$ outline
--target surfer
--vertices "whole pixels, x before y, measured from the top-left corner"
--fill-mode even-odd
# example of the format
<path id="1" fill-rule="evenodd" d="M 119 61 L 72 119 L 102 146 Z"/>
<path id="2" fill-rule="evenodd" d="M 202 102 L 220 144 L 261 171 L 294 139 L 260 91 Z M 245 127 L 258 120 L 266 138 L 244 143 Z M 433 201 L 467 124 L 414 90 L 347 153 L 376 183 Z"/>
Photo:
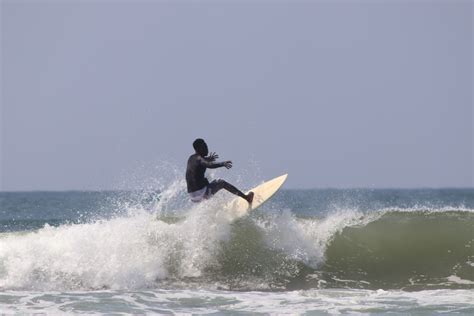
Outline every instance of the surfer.
<path id="1" fill-rule="evenodd" d="M 233 166 L 231 161 L 215 162 L 219 157 L 215 152 L 209 154 L 208 147 L 203 139 L 198 138 L 193 143 L 195 154 L 191 155 L 188 160 L 186 174 L 187 189 L 192 202 L 200 202 L 206 199 L 208 199 L 222 189 L 224 189 L 246 200 L 251 205 L 254 195 L 253 191 L 246 195 L 229 183 L 221 179 L 210 181 L 205 176 L 205 172 L 207 168 L 213 169 L 223 167 L 229 169 Z"/>

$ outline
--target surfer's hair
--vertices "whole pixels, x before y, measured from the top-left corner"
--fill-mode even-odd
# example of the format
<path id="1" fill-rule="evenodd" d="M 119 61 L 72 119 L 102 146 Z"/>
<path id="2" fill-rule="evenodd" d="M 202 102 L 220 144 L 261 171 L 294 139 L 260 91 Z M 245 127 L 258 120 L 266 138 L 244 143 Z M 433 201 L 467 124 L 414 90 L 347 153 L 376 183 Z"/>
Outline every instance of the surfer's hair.
<path id="1" fill-rule="evenodd" d="M 193 143 L 193 148 L 197 151 L 204 145 L 206 145 L 205 141 L 203 139 L 200 138 L 196 139 Z"/>

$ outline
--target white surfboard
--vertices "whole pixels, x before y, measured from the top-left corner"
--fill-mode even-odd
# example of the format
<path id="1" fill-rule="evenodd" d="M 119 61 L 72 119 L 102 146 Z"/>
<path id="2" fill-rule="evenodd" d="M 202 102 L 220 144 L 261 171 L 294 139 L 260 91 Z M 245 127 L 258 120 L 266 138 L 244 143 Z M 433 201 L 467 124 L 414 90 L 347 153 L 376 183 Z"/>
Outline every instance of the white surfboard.
<path id="1" fill-rule="evenodd" d="M 238 218 L 243 216 L 252 210 L 256 209 L 273 196 L 279 189 L 287 179 L 288 173 L 268 181 L 248 191 L 246 194 L 251 191 L 254 192 L 254 196 L 253 201 L 251 205 L 246 201 L 240 197 L 236 198 L 229 203 L 226 208 L 232 212 L 233 217 Z"/>

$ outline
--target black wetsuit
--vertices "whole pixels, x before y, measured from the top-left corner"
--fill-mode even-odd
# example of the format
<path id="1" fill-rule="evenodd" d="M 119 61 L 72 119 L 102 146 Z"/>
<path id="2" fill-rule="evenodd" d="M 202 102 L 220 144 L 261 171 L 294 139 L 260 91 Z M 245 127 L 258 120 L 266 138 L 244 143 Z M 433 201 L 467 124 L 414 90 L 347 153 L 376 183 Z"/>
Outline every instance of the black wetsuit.
<path id="1" fill-rule="evenodd" d="M 210 184 L 205 175 L 206 168 L 214 169 L 215 168 L 223 167 L 225 163 L 217 163 L 208 161 L 207 159 L 197 154 L 194 154 L 189 157 L 187 164 L 186 176 L 187 188 L 188 193 L 198 191 Z"/>

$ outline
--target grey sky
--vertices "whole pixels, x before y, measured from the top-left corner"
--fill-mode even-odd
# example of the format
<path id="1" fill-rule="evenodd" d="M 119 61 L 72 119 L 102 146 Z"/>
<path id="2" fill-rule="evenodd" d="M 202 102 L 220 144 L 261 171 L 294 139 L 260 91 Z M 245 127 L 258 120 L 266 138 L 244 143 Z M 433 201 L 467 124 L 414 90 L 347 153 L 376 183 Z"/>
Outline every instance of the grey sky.
<path id="1" fill-rule="evenodd" d="M 166 161 L 184 169 L 194 138 L 203 136 L 222 159 L 234 160 L 234 169 L 219 174 L 224 177 L 246 172 L 258 173 L 261 180 L 289 172 L 288 188 L 327 187 L 472 187 L 474 178 L 473 155 L 473 1 L 240 1 L 115 1 L 85 1 L 1 1 L 2 91 L 1 190 L 100 189 L 114 188 L 121 174 L 131 173 L 139 165 L 153 165 Z M 161 177 L 151 169 L 150 176 Z"/>

